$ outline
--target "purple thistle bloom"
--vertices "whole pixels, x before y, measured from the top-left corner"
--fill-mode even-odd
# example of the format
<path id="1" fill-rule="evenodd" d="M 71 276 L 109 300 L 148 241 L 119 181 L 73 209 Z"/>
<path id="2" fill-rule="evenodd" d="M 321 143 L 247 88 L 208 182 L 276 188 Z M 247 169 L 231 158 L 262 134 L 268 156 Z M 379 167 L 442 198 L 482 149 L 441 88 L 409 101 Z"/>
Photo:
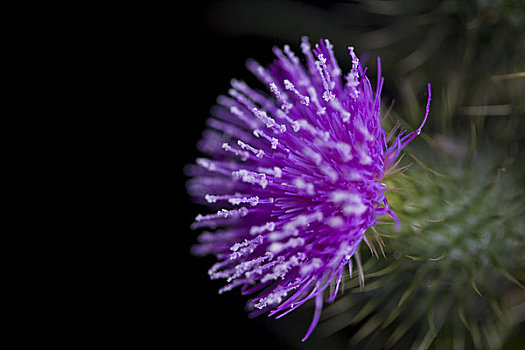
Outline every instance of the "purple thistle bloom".
<path id="1" fill-rule="evenodd" d="M 251 88 L 241 81 L 233 80 L 228 96 L 220 96 L 199 146 L 210 158 L 197 159 L 197 166 L 188 166 L 188 190 L 196 201 L 219 209 L 216 213 L 197 216 L 192 228 L 220 228 L 214 232 L 205 231 L 199 237 L 199 244 L 193 247 L 193 253 L 198 255 L 213 254 L 220 260 L 208 271 L 212 279 L 225 279 L 227 284 L 220 289 L 219 294 L 240 285 L 242 294 L 259 293 L 249 304 L 253 316 L 269 311 L 269 315 L 283 316 L 310 299 L 315 298 L 315 310 L 313 320 L 303 340 L 307 339 L 317 324 L 322 307 L 324 290 L 333 282 L 336 286 L 327 301 L 335 298 L 346 265 L 352 270 L 352 257 L 360 264 L 354 255 L 367 229 L 375 225 L 380 216 L 389 215 L 399 224 L 384 195 L 386 187 L 382 182 L 384 175 L 394 169 L 401 150 L 420 133 L 428 115 L 430 94 L 424 119 L 420 127 L 412 133 L 400 132 L 388 146 L 395 130 L 386 136 L 380 122 L 380 94 L 383 82 L 378 58 L 378 78 L 375 93 L 351 46 L 349 50 L 353 67 L 343 80 L 329 40 L 322 41 L 312 50 L 307 38 L 303 38 L 301 48 L 306 60 L 305 67 L 288 46 L 273 49 L 278 59 L 266 69 L 253 60 L 247 62 L 248 69 L 269 88 L 269 94 Z"/>

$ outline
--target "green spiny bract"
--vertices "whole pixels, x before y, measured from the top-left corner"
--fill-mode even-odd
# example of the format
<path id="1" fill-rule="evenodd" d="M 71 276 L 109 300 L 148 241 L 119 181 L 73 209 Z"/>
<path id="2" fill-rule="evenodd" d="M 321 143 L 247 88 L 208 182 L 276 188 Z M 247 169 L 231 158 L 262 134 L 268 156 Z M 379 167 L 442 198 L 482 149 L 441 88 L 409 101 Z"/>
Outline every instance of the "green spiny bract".
<path id="1" fill-rule="evenodd" d="M 520 317 L 523 322 L 525 314 L 525 222 L 525 210 L 523 189 L 516 175 L 515 166 L 510 158 L 497 157 L 494 150 L 469 154 L 465 147 L 442 138 L 435 139 L 433 153 L 412 147 L 414 154 L 408 155 L 416 164 L 406 172 L 393 177 L 389 180 L 389 188 L 399 188 L 387 194 L 392 207 L 396 208 L 403 227 L 398 233 L 390 224 L 374 232 L 367 233 L 371 248 L 371 255 L 363 267 L 365 274 L 365 288 L 358 288 L 356 279 L 346 282 L 344 296 L 325 311 L 320 331 L 332 333 L 350 325 L 352 342 L 367 344 L 367 349 L 385 348 L 488 349 L 499 349 L 515 327 Z M 431 162 L 432 168 L 426 166 L 426 161 Z M 383 240 L 385 245 L 376 246 Z"/>

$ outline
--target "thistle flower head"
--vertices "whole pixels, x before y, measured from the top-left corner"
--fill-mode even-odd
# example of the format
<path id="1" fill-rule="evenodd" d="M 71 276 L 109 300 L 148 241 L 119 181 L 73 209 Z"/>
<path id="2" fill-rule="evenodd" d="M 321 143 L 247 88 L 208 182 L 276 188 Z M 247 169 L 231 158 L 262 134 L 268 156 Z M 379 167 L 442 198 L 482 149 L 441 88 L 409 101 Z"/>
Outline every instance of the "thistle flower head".
<path id="1" fill-rule="evenodd" d="M 197 216 L 193 228 L 218 229 L 214 232 L 206 231 L 199 236 L 200 243 L 193 248 L 193 254 L 214 254 L 219 260 L 208 272 L 212 279 L 225 279 L 227 284 L 220 289 L 219 294 L 239 286 L 243 294 L 259 293 L 249 303 L 253 316 L 265 312 L 281 317 L 311 299 L 315 299 L 314 319 L 303 340 L 311 334 L 319 318 L 323 302 L 323 293 L 331 282 L 336 285 L 328 301 L 335 297 L 346 265 L 352 270 L 352 258 L 359 262 L 355 255 L 367 229 L 373 226 L 381 216 L 389 215 L 397 220 L 384 195 L 386 186 L 382 182 L 384 175 L 394 169 L 399 152 L 420 132 L 428 114 L 428 110 L 420 127 L 412 132 L 386 135 L 380 123 L 380 94 L 383 82 L 378 59 L 378 76 L 375 92 L 351 46 L 348 51 L 353 64 L 350 72 L 343 77 L 328 40 L 322 41 L 313 48 L 305 37 L 300 46 L 305 57 L 305 65 L 286 45 L 283 50 L 275 48 L 276 62 L 266 68 L 251 59 L 246 66 L 269 90 L 265 93 L 251 88 L 241 81 L 234 80 L 227 96 L 220 96 L 198 148 L 210 157 L 197 159 L 196 166 L 188 166 L 188 190 L 195 199 L 219 210 L 211 214 Z"/>

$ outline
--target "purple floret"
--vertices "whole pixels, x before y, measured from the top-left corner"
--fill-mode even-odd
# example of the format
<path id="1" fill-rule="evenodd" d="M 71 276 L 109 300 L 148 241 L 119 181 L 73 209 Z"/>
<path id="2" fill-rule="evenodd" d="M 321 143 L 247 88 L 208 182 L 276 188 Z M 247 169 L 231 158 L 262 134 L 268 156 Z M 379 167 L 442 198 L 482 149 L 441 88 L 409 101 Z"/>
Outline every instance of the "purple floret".
<path id="1" fill-rule="evenodd" d="M 390 137 L 385 134 L 380 121 L 380 94 L 383 83 L 378 59 L 378 81 L 374 92 L 353 49 L 349 47 L 352 69 L 343 79 L 329 40 L 322 41 L 312 50 L 307 38 L 303 38 L 301 48 L 306 60 L 304 66 L 287 45 L 283 50 L 275 48 L 276 61 L 266 69 L 252 59 L 247 65 L 250 71 L 266 85 L 268 93 L 250 88 L 243 82 L 234 80 L 227 96 L 220 96 L 198 148 L 210 157 L 197 159 L 196 165 L 188 167 L 188 192 L 199 202 L 215 208 L 212 214 L 198 215 L 192 228 L 207 228 L 199 237 L 199 244 L 193 247 L 193 253 L 199 255 L 214 254 L 219 261 L 208 270 L 211 279 L 226 279 L 226 284 L 218 293 L 240 287 L 243 294 L 258 293 L 249 303 L 253 316 L 266 312 L 281 317 L 311 299 L 315 299 L 314 318 L 303 340 L 307 339 L 317 324 L 323 304 L 323 293 L 330 283 L 336 283 L 328 301 L 335 298 L 346 265 L 352 270 L 352 260 L 367 229 L 375 225 L 379 217 L 389 215 L 398 221 L 384 194 L 387 186 L 381 182 L 385 174 L 393 170 L 400 152 L 421 130 L 428 116 L 429 104 L 421 127 L 410 133 L 400 132 L 389 145 Z"/>

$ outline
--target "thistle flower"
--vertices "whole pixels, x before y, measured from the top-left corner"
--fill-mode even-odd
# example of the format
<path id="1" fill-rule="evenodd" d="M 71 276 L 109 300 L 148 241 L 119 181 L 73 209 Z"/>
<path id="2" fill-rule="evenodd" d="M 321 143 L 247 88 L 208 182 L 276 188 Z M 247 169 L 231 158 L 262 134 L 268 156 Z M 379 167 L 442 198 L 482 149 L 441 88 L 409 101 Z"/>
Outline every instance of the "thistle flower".
<path id="1" fill-rule="evenodd" d="M 215 213 L 197 216 L 192 228 L 220 228 L 214 232 L 204 231 L 192 252 L 197 255 L 214 254 L 219 261 L 210 268 L 209 274 L 212 279 L 225 279 L 227 284 L 220 289 L 221 293 L 240 286 L 242 294 L 260 293 L 249 302 L 252 316 L 269 311 L 269 315 L 283 316 L 311 299 L 315 299 L 315 310 L 313 320 L 303 340 L 307 339 L 317 324 L 323 304 L 323 292 L 332 283 L 334 287 L 328 301 L 335 299 L 346 266 L 352 271 L 352 257 L 360 268 L 357 250 L 366 230 L 376 224 L 378 218 L 388 214 L 399 224 L 384 195 L 386 187 L 382 182 L 383 177 L 394 170 L 399 152 L 420 133 L 428 114 L 430 95 L 424 120 L 418 129 L 409 133 L 401 132 L 394 138 L 395 129 L 387 136 L 380 123 L 380 94 L 383 82 L 378 58 L 378 76 L 375 93 L 352 47 L 348 49 L 352 62 L 351 70 L 343 79 L 330 42 L 322 41 L 312 50 L 307 38 L 303 38 L 301 48 L 306 60 L 304 66 L 288 46 L 273 49 L 278 60 L 266 68 L 251 59 L 246 66 L 270 90 L 267 94 L 249 87 L 243 82 L 234 79 L 228 96 L 220 96 L 198 147 L 211 157 L 197 159 L 196 164 L 188 167 L 188 190 L 196 201 L 220 209 Z"/>

